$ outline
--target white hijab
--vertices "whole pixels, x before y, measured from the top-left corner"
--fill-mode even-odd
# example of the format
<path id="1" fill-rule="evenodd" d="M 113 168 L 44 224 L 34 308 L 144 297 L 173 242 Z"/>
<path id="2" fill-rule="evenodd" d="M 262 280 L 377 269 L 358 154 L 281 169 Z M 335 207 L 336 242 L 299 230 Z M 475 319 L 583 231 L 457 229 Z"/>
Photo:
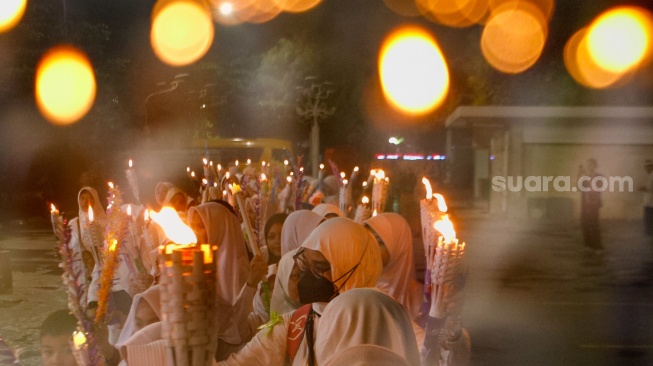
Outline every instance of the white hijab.
<path id="1" fill-rule="evenodd" d="M 324 217 L 316 213 L 309 210 L 300 210 L 290 213 L 284 222 L 281 232 L 281 252 L 282 256 L 294 249 L 298 248 L 309 235 L 324 219 Z"/>
<path id="2" fill-rule="evenodd" d="M 382 273 L 382 262 L 379 248 L 373 235 L 361 225 L 349 219 L 343 218 L 333 218 L 319 225 L 308 237 L 300 247 L 319 251 L 324 255 L 331 265 L 331 276 L 341 293 L 354 288 L 373 287 Z M 342 277 L 346 273 L 356 266 L 358 266 L 350 275 Z"/>
<path id="3" fill-rule="evenodd" d="M 188 222 L 192 221 L 193 214 L 197 211 L 205 226 L 209 244 L 218 246 L 217 257 L 217 290 L 217 295 L 225 302 L 233 305 L 237 302 L 241 290 L 249 275 L 249 263 L 244 236 L 237 218 L 223 205 L 213 202 L 209 202 L 198 206 L 190 207 L 188 214 Z"/>
<path id="4" fill-rule="evenodd" d="M 292 300 L 288 294 L 288 285 L 294 265 L 294 261 L 293 257 L 299 248 L 295 248 L 282 256 L 278 265 L 274 288 L 272 293 L 270 305 L 270 311 L 275 311 L 281 315 L 288 312 L 291 312 L 299 308 L 301 304 Z"/>
<path id="5" fill-rule="evenodd" d="M 108 217 L 102 206 L 97 192 L 94 188 L 88 187 L 83 187 L 78 193 L 78 222 L 81 230 L 80 233 L 82 240 L 84 249 L 90 249 L 90 243 L 86 243 L 85 241 L 87 237 L 86 234 L 89 221 L 88 217 L 88 213 L 84 211 L 80 203 L 81 195 L 85 190 L 92 195 L 94 202 L 92 207 L 94 216 L 94 221 L 102 227 L 102 233 L 108 224 Z"/>
<path id="6" fill-rule="evenodd" d="M 321 203 L 312 209 L 312 212 L 316 213 L 324 218 L 329 214 L 335 214 L 339 217 L 343 217 L 343 213 L 342 212 L 336 205 L 329 203 Z"/>
<path id="7" fill-rule="evenodd" d="M 382 213 L 365 221 L 379 236 L 388 250 L 390 259 L 384 268 L 381 276 L 377 282 L 376 287 L 388 294 L 404 306 L 412 320 L 418 317 L 423 298 L 423 285 L 418 282 L 415 277 L 412 237 L 412 233 L 409 225 L 405 218 L 396 213 Z"/>
<path id="8" fill-rule="evenodd" d="M 374 355 L 365 348 L 355 354 L 350 351 L 352 348 L 367 345 L 372 345 L 380 347 L 392 357 L 406 361 L 401 363 L 416 366 L 420 366 L 420 357 L 411 322 L 401 304 L 385 294 L 375 289 L 353 289 L 338 296 L 327 305 L 321 316 L 315 342 L 316 360 L 318 365 L 342 365 L 342 355 L 346 350 L 351 362 L 346 365 L 364 365 L 377 364 L 372 362 Z M 340 362 L 336 362 L 335 358 L 340 358 Z"/>
<path id="9" fill-rule="evenodd" d="M 134 296 L 129 313 L 115 346 L 120 352 L 124 359 L 127 351 L 125 347 L 129 340 L 138 330 L 136 324 L 136 311 L 141 300 L 147 302 L 161 321 L 160 289 L 161 286 L 157 284 L 149 288 L 145 291 Z"/>

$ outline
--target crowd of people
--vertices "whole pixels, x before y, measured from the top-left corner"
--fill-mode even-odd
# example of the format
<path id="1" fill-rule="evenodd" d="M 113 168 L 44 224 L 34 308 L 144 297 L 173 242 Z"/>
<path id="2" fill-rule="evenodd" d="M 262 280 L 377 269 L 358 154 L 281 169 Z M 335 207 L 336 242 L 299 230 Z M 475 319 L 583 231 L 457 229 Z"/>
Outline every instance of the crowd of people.
<path id="1" fill-rule="evenodd" d="M 256 255 L 248 246 L 241 213 L 227 197 L 216 197 L 209 191 L 197 198 L 170 183 L 162 182 L 155 187 L 156 204 L 173 208 L 196 235 L 198 242 L 216 246 L 216 305 L 218 342 L 214 362 L 218 365 L 468 365 L 470 357 L 470 339 L 461 322 L 463 281 L 447 294 L 445 316 L 435 311 L 423 283 L 416 279 L 411 228 L 405 218 L 398 213 L 381 212 L 361 222 L 354 221 L 350 212 L 343 212 L 337 204 L 338 197 L 321 182 L 301 205 L 281 205 L 265 200 L 267 207 L 262 210 L 260 203 L 248 214 L 263 216 L 263 223 L 257 229 L 261 251 Z M 166 365 L 166 346 L 162 337 L 161 286 L 158 282 L 157 252 L 159 246 L 171 242 L 158 227 L 156 246 L 144 240 L 145 232 L 139 232 L 138 247 L 146 270 L 136 275 L 127 266 L 126 256 L 119 255 L 111 293 L 111 319 L 105 329 L 94 329 L 96 344 L 106 365 Z M 68 223 L 71 232 L 69 245 L 82 259 L 75 263 L 87 290 L 79 305 L 92 317 L 99 301 L 97 293 L 100 268 L 89 240 L 89 206 L 97 225 L 107 225 L 107 217 L 96 189 L 84 186 L 78 193 L 79 215 Z M 65 345 L 75 329 L 78 320 L 66 310 L 53 313 L 44 323 L 41 337 L 44 365 L 72 365 L 75 361 Z M 143 206 L 125 203 L 121 209 L 142 220 Z M 231 178 L 247 187 L 246 174 L 235 171 Z M 258 192 L 250 192 L 246 197 L 251 208 Z"/>

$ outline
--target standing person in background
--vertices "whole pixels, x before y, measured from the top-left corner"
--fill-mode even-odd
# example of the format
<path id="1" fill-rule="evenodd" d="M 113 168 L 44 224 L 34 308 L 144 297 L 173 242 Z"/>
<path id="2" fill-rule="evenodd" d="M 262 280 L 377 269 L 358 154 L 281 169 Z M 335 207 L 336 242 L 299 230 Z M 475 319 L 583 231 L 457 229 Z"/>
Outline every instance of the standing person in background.
<path id="1" fill-rule="evenodd" d="M 595 159 L 591 158 L 586 161 L 585 166 L 579 166 L 579 186 L 578 188 L 581 192 L 581 225 L 583 234 L 584 244 L 586 248 L 595 254 L 602 254 L 604 248 L 601 242 L 599 216 L 599 211 L 602 206 L 601 193 L 600 188 L 606 188 L 601 186 L 596 178 L 603 176 L 596 171 L 598 165 Z"/>

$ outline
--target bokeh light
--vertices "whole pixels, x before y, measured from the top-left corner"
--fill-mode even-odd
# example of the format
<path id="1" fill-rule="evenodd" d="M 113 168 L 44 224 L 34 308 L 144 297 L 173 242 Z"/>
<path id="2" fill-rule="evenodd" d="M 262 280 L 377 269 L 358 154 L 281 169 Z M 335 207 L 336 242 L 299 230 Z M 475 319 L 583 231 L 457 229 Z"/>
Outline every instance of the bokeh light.
<path id="1" fill-rule="evenodd" d="M 415 0 L 416 5 L 423 16 L 432 21 L 445 25 L 453 27 L 468 27 L 482 21 L 486 16 L 488 9 L 488 0 Z"/>
<path id="2" fill-rule="evenodd" d="M 506 7 L 515 9 L 521 5 L 519 4 L 527 3 L 534 6 L 538 8 L 547 21 L 547 22 L 551 20 L 555 6 L 555 0 L 488 0 L 488 5 L 490 13 L 492 13 L 498 9 L 502 9 L 505 11 Z"/>
<path id="3" fill-rule="evenodd" d="M 22 17 L 25 11 L 27 3 L 27 0 L 2 0 L 0 3 L 0 33 L 10 30 L 18 24 Z"/>
<path id="4" fill-rule="evenodd" d="M 214 37 L 214 29 L 210 9 L 203 2 L 192 0 L 159 0 L 153 9 L 153 17 L 150 37 L 153 50 L 159 59 L 172 66 L 181 66 L 190 64 L 198 60 L 207 52 L 211 45 Z"/>
<path id="5" fill-rule="evenodd" d="M 405 26 L 391 33 L 384 42 L 379 57 L 379 74 L 384 95 L 390 104 L 402 111 L 409 114 L 422 114 L 430 112 L 436 108 L 444 101 L 448 91 L 450 81 L 448 69 L 445 59 L 434 38 L 426 30 L 413 26 Z"/>
<path id="6" fill-rule="evenodd" d="M 569 73 L 577 82 L 585 87 L 599 89 L 621 85 L 627 78 L 628 74 L 611 72 L 600 67 L 591 56 L 588 47 L 587 36 L 588 28 L 582 28 L 569 39 L 564 50 L 564 61 L 566 68 Z"/>
<path id="7" fill-rule="evenodd" d="M 502 72 L 512 74 L 523 72 L 532 66 L 540 57 L 544 47 L 548 33 L 548 25 L 546 19 L 539 8 L 528 2 L 510 2 L 494 10 L 487 22 L 481 37 L 481 50 L 488 63 L 496 69 Z"/>
<path id="8" fill-rule="evenodd" d="M 283 11 L 295 13 L 304 12 L 309 10 L 321 3 L 322 0 L 274 0 L 277 7 Z"/>
<path id="9" fill-rule="evenodd" d="M 58 46 L 47 52 L 40 61 L 37 69 L 35 91 L 36 101 L 42 115 L 54 124 L 63 125 L 74 123 L 84 116 L 92 107 L 96 93 L 96 83 L 93 69 L 86 55 L 80 51 L 70 46 Z"/>
<path id="10" fill-rule="evenodd" d="M 600 68 L 613 73 L 623 73 L 639 66 L 650 54 L 651 46 L 652 18 L 650 13 L 643 9 L 635 7 L 618 7 L 601 14 L 590 26 L 587 35 L 587 45 L 591 57 Z"/>

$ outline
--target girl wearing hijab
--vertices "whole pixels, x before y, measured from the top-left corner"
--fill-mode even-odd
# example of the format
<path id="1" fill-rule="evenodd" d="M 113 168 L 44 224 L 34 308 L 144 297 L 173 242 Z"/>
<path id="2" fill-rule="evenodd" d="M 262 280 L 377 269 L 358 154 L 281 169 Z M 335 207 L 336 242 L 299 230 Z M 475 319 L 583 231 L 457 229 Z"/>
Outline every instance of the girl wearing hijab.
<path id="1" fill-rule="evenodd" d="M 282 254 L 282 228 L 289 215 L 282 213 L 277 213 L 273 215 L 266 221 L 264 229 L 265 240 L 268 256 L 268 265 L 273 265 L 278 263 Z"/>
<path id="2" fill-rule="evenodd" d="M 253 336 L 247 319 L 253 308 L 253 300 L 258 284 L 267 272 L 267 266 L 261 256 L 255 256 L 250 265 L 245 242 L 239 221 L 225 206 L 213 201 L 190 208 L 188 215 L 188 222 L 197 235 L 198 242 L 218 246 L 216 261 L 217 269 L 217 277 L 216 288 L 217 302 L 216 307 L 219 314 L 231 314 L 231 317 L 219 317 L 220 323 L 218 327 L 220 341 L 217 358 L 226 358 L 230 353 L 235 351 Z"/>
<path id="3" fill-rule="evenodd" d="M 120 353 L 121 357 L 125 359 L 127 355 L 127 344 L 134 334 L 145 327 L 161 320 L 160 291 L 160 285 L 154 285 L 142 293 L 135 295 L 128 315 L 117 342 L 115 346 Z"/>
<path id="4" fill-rule="evenodd" d="M 73 261 L 73 270 L 77 273 L 85 273 L 79 279 L 87 286 L 86 291 L 91 291 L 90 285 L 95 264 L 93 253 L 96 248 L 92 248 L 91 235 L 89 227 L 90 223 L 88 213 L 91 206 L 93 211 L 95 225 L 99 226 L 98 232 L 104 233 L 108 220 L 106 213 L 102 207 L 96 190 L 90 187 L 83 187 L 78 193 L 78 217 L 71 220 L 68 225 L 71 230 L 71 238 L 69 244 L 74 253 L 82 259 L 81 261 Z M 87 298 L 80 299 L 82 307 L 86 309 Z"/>
<path id="5" fill-rule="evenodd" d="M 321 216 L 326 219 L 337 217 L 344 217 L 342 211 L 335 204 L 327 203 L 321 203 L 312 209 L 312 213 L 313 212 Z"/>
<path id="6" fill-rule="evenodd" d="M 298 210 L 290 214 L 284 223 L 281 232 L 281 255 L 284 255 L 294 249 L 299 248 L 302 243 L 317 226 L 325 220 L 324 217 L 314 212 L 307 210 Z"/>
<path id="7" fill-rule="evenodd" d="M 335 298 L 325 309 L 320 320 L 322 325 L 317 330 L 315 346 L 317 364 L 321 366 L 326 365 L 403 365 L 420 366 L 420 356 L 410 320 L 401 304 L 382 292 L 375 289 L 360 288 L 351 290 Z"/>
<path id="8" fill-rule="evenodd" d="M 405 218 L 396 213 L 382 213 L 365 221 L 364 225 L 371 229 L 380 245 L 384 264 L 383 272 L 377 283 L 376 287 L 391 296 L 403 305 L 411 319 L 416 319 L 419 314 L 420 308 L 423 302 L 423 286 L 415 279 L 412 235 L 411 230 Z"/>
<path id="9" fill-rule="evenodd" d="M 270 305 L 270 312 L 274 311 L 280 315 L 295 311 L 303 305 L 299 301 L 297 288 L 297 284 L 301 275 L 301 271 L 295 266 L 294 257 L 299 248 L 295 248 L 284 254 L 279 263 L 271 298 Z"/>
<path id="10" fill-rule="evenodd" d="M 285 314 L 277 321 L 268 324 L 241 350 L 217 365 L 306 365 L 315 365 L 315 355 L 314 351 L 315 329 L 319 329 L 320 322 L 319 317 L 327 303 L 338 295 L 354 288 L 373 287 L 382 271 L 379 249 L 371 233 L 360 225 L 349 219 L 335 218 L 326 222 L 313 231 L 294 255 L 295 264 L 302 272 L 297 285 L 300 301 L 307 305 L 292 313 Z"/>

